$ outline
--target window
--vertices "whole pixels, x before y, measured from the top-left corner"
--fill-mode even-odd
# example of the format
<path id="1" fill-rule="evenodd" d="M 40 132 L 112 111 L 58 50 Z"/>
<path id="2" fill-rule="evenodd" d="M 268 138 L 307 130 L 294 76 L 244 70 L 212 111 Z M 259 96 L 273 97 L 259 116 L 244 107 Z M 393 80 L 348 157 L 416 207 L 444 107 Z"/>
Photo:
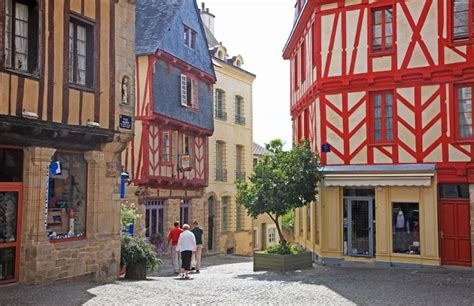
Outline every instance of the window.
<path id="1" fill-rule="evenodd" d="M 307 228 L 306 237 L 307 240 L 311 240 L 311 204 L 307 204 L 306 209 L 306 224 Z"/>
<path id="2" fill-rule="evenodd" d="M 86 201 L 87 163 L 82 155 L 76 154 L 56 153 L 53 158 L 53 162 L 59 166 L 57 173 L 50 173 L 49 187 L 48 192 L 48 206 L 47 229 L 49 233 L 49 238 L 53 240 L 58 239 L 84 237 L 86 233 Z"/>
<path id="3" fill-rule="evenodd" d="M 5 66 L 23 72 L 34 73 L 37 71 L 39 43 L 39 14 L 37 1 L 15 0 L 6 0 L 5 5 Z"/>
<path id="4" fill-rule="evenodd" d="M 197 108 L 198 106 L 198 85 L 197 80 L 183 74 L 181 76 L 181 105 L 184 106 L 188 107 Z"/>
<path id="5" fill-rule="evenodd" d="M 235 99 L 235 122 L 236 124 L 245 125 L 245 118 L 243 115 L 243 98 L 240 96 L 236 96 Z"/>
<path id="6" fill-rule="evenodd" d="M 215 95 L 215 118 L 223 120 L 226 120 L 227 118 L 227 113 L 223 110 L 225 110 L 225 93 L 223 90 L 217 89 L 216 88 Z"/>
<path id="7" fill-rule="evenodd" d="M 236 229 L 237 231 L 242 230 L 242 206 L 239 204 L 237 204 L 236 207 Z"/>
<path id="8" fill-rule="evenodd" d="M 372 96 L 372 134 L 373 132 L 372 140 L 375 142 L 393 142 L 393 93 L 389 92 L 384 92 L 382 93 L 374 93 Z"/>
<path id="9" fill-rule="evenodd" d="M 183 134 L 182 137 L 182 145 L 180 157 L 180 165 L 181 169 L 188 170 L 190 170 L 193 164 L 193 149 L 192 151 L 193 144 L 192 140 L 193 140 L 191 136 Z"/>
<path id="10" fill-rule="evenodd" d="M 245 180 L 246 176 L 245 170 L 244 167 L 244 147 L 241 145 L 237 145 L 236 148 L 236 180 Z"/>
<path id="11" fill-rule="evenodd" d="M 304 82 L 306 77 L 306 43 L 304 40 L 301 46 L 301 82 Z"/>
<path id="12" fill-rule="evenodd" d="M 474 39 L 474 0 L 453 0 L 453 19 L 452 30 L 453 40 L 457 41 L 459 40 Z"/>
<path id="13" fill-rule="evenodd" d="M 467 199 L 469 199 L 469 185 L 467 184 L 440 184 L 439 187 L 439 197 L 442 198 Z"/>
<path id="14" fill-rule="evenodd" d="M 273 228 L 268 228 L 267 232 L 268 238 L 267 238 L 269 246 L 270 245 L 274 245 L 276 242 L 276 228 L 271 227 Z"/>
<path id="15" fill-rule="evenodd" d="M 184 45 L 194 50 L 196 47 L 196 37 L 197 33 L 193 30 L 186 26 L 184 26 Z"/>
<path id="16" fill-rule="evenodd" d="M 146 230 L 145 235 L 146 237 L 150 238 L 155 235 L 159 235 L 163 236 L 164 232 L 164 202 L 156 200 L 150 200 L 145 203 L 146 212 L 145 225 Z"/>
<path id="17" fill-rule="evenodd" d="M 308 108 L 304 110 L 304 139 L 309 140 L 310 140 L 310 123 L 309 108 Z"/>
<path id="18" fill-rule="evenodd" d="M 163 132 L 162 137 L 162 150 L 161 161 L 167 163 L 171 162 L 171 148 L 170 133 L 168 132 Z"/>
<path id="19" fill-rule="evenodd" d="M 472 94 L 474 90 L 474 84 L 458 86 L 456 90 L 457 108 L 457 114 L 458 118 L 457 122 L 458 126 L 457 133 L 458 131 L 458 137 L 462 139 L 465 138 L 473 138 L 473 131 L 472 108 Z"/>
<path id="20" fill-rule="evenodd" d="M 71 18 L 69 25 L 69 82 L 75 84 L 83 86 L 91 87 L 93 86 L 94 48 L 93 26 L 90 24 L 76 18 Z"/>
<path id="21" fill-rule="evenodd" d="M 225 196 L 227 197 L 222 197 L 222 204 L 221 208 L 222 208 L 221 228 L 222 232 L 227 232 L 228 230 L 228 212 L 230 201 L 230 197 Z"/>
<path id="22" fill-rule="evenodd" d="M 227 171 L 225 168 L 225 142 L 220 141 L 216 141 L 216 181 L 227 181 Z"/>
<path id="23" fill-rule="evenodd" d="M 398 253 L 420 255 L 420 237 L 419 232 L 420 228 L 419 213 L 419 203 L 394 203 L 392 208 L 393 250 L 394 253 Z"/>
<path id="24" fill-rule="evenodd" d="M 303 125 L 302 119 L 302 115 L 299 115 L 297 118 L 297 140 L 299 144 L 303 138 L 303 130 L 302 123 Z"/>
<path id="25" fill-rule="evenodd" d="M 180 204 L 180 224 L 182 225 L 187 224 L 189 225 L 190 216 L 189 215 L 189 200 L 185 199 L 187 200 L 182 200 Z"/>
<path id="26" fill-rule="evenodd" d="M 384 52 L 391 51 L 393 46 L 392 21 L 392 7 L 384 7 L 382 8 L 378 8 L 372 9 L 372 35 L 371 40 L 372 44 L 371 49 L 374 52 Z"/>
<path id="27" fill-rule="evenodd" d="M 0 165 L 2 165 L 0 168 L 0 182 L 22 182 L 23 178 L 23 150 L 4 148 L 0 148 Z"/>

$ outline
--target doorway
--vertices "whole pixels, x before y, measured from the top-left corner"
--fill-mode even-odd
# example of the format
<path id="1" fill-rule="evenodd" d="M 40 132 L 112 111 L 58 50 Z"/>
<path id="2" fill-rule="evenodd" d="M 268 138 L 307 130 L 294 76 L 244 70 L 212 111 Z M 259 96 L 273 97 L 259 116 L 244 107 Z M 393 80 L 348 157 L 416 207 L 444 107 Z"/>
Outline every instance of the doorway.
<path id="1" fill-rule="evenodd" d="M 4 284 L 18 281 L 19 275 L 20 252 L 21 230 L 21 218 L 22 196 L 22 183 L 0 183 L 0 284 Z"/>
<path id="2" fill-rule="evenodd" d="M 145 203 L 146 211 L 145 225 L 146 231 L 146 238 L 154 238 L 151 236 L 159 235 L 163 237 L 164 235 L 164 202 L 160 200 L 150 200 Z"/>
<path id="3" fill-rule="evenodd" d="M 349 198 L 344 198 L 345 205 L 344 210 L 344 255 L 358 257 L 374 257 L 374 227 L 374 198 L 370 197 L 365 198 L 359 197 L 353 197 Z"/>
<path id="4" fill-rule="evenodd" d="M 214 197 L 210 197 L 208 200 L 208 250 L 213 250 L 214 246 L 215 228 L 214 224 L 215 212 L 215 201 Z"/>

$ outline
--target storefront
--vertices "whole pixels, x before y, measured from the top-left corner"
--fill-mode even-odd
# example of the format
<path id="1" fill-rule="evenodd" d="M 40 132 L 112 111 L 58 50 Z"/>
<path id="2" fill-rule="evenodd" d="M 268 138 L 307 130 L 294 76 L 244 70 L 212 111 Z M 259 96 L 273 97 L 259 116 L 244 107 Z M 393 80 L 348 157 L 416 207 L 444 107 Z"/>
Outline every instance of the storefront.
<path id="1" fill-rule="evenodd" d="M 304 230 L 299 235 L 307 248 L 313 250 L 317 259 L 323 263 L 351 265 L 363 263 L 378 266 L 406 266 L 439 265 L 438 230 L 437 189 L 434 165 L 404 165 L 402 166 L 333 166 L 324 168 L 325 178 L 318 201 L 309 212 L 313 215 L 308 222 L 307 218 L 308 212 L 302 208 L 297 215 L 297 223 Z M 311 222 L 311 228 L 315 234 L 308 234 L 307 224 Z"/>

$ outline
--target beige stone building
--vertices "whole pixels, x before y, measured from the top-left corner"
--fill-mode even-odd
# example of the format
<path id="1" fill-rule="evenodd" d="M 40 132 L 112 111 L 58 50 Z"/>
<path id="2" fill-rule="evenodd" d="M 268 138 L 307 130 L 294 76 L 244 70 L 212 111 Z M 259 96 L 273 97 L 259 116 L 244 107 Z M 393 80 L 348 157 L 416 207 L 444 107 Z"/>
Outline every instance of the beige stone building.
<path id="1" fill-rule="evenodd" d="M 131 137 L 133 125 L 134 41 L 134 1 L 77 1 L 27 1 L 7 0 L 0 3 L 0 285 L 15 282 L 34 284 L 80 278 L 107 280 L 116 278 L 120 262 L 119 186 L 120 178 L 120 153 Z"/>
<path id="2" fill-rule="evenodd" d="M 235 181 L 247 179 L 252 170 L 253 138 L 252 105 L 252 88 L 255 75 L 247 71 L 243 67 L 244 62 L 242 56 L 230 56 L 225 47 L 214 37 L 214 17 L 203 4 L 201 11 L 201 17 L 204 23 L 210 51 L 213 56 L 213 62 L 216 73 L 217 81 L 214 87 L 214 121 L 215 131 L 209 142 L 209 181 L 204 200 L 207 204 L 206 237 L 208 250 L 241 255 L 250 255 L 252 251 L 252 219 L 247 216 L 244 208 L 237 205 L 235 199 L 236 190 Z"/>

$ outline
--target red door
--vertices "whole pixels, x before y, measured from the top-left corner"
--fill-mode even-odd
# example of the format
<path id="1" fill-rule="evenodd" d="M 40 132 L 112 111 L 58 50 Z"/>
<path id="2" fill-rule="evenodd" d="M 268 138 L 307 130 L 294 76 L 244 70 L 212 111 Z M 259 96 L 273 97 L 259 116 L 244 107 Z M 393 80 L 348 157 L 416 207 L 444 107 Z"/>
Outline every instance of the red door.
<path id="1" fill-rule="evenodd" d="M 20 250 L 21 232 L 21 217 L 22 195 L 22 183 L 0 183 L 0 285 L 6 283 L 17 282 L 19 277 Z"/>
<path id="2" fill-rule="evenodd" d="M 472 266 L 471 259 L 470 223 L 470 207 L 469 200 L 440 200 L 440 230 L 441 252 L 441 261 L 443 265 Z"/>

